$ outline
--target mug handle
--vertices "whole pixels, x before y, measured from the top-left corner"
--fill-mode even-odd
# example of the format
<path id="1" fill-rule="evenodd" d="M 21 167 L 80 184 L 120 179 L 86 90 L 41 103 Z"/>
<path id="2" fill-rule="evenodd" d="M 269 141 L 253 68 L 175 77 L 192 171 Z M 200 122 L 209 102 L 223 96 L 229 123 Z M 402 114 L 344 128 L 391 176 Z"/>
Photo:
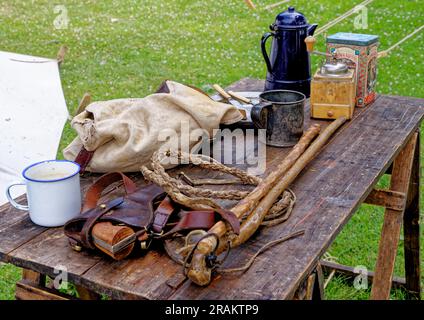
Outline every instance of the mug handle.
<path id="1" fill-rule="evenodd" d="M 11 205 L 17 209 L 27 211 L 29 211 L 29 206 L 27 205 L 22 205 L 18 203 L 13 199 L 11 195 L 10 190 L 13 186 L 22 185 L 27 185 L 23 182 L 15 182 L 17 183 L 13 183 L 7 187 L 6 192 L 6 196 Z"/>
<path id="2" fill-rule="evenodd" d="M 257 128 L 262 129 L 266 129 L 267 126 L 266 113 L 263 113 L 263 110 L 270 106 L 272 106 L 272 103 L 267 104 L 263 104 L 259 103 L 259 104 L 254 105 L 251 110 L 251 118 L 253 123 Z"/>

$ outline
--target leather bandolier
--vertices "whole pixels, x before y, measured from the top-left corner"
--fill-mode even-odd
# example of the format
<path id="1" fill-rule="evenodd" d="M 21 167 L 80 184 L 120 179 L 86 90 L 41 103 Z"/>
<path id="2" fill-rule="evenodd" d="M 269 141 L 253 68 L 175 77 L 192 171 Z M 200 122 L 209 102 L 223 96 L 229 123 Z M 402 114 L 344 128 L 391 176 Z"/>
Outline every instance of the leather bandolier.
<path id="1" fill-rule="evenodd" d="M 222 220 L 228 223 L 235 233 L 239 232 L 239 219 L 229 210 L 214 210 L 192 211 L 177 204 L 164 192 L 162 188 L 154 184 L 149 184 L 139 187 L 129 178 L 121 172 L 114 172 L 103 175 L 91 185 L 86 193 L 84 204 L 80 216 L 67 222 L 64 227 L 64 231 L 69 240 L 71 247 L 78 252 L 84 249 L 98 249 L 119 261 L 126 257 L 137 248 L 144 250 L 148 249 L 152 240 L 168 239 L 174 236 L 184 234 L 192 230 L 209 230 L 217 221 Z M 124 196 L 117 197 L 103 203 L 98 203 L 105 189 L 118 181 L 122 181 L 125 192 Z"/>

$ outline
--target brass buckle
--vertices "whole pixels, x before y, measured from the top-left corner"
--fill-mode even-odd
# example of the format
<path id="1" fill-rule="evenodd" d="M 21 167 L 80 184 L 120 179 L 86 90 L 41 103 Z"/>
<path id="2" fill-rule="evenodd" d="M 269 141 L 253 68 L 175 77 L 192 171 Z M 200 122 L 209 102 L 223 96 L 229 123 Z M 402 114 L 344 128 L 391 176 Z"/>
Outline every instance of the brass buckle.
<path id="1" fill-rule="evenodd" d="M 152 242 L 152 238 L 148 238 L 147 240 L 143 241 L 140 242 L 140 248 L 143 250 L 147 250 L 150 246 Z"/>
<path id="2" fill-rule="evenodd" d="M 71 248 L 75 251 L 77 252 L 81 252 L 82 251 L 82 247 L 79 245 L 75 244 L 71 244 Z"/>
<path id="3" fill-rule="evenodd" d="M 158 238 L 164 234 L 164 232 L 162 229 L 160 233 L 158 233 L 151 231 L 148 227 L 144 227 L 146 234 L 147 232 L 148 238 L 148 239 L 140 242 L 140 246 L 142 250 L 147 250 L 150 246 L 153 240 L 153 239 Z"/>
<path id="4" fill-rule="evenodd" d="M 77 241 L 73 239 L 69 239 L 68 241 L 70 246 L 73 250 L 77 252 L 81 252 L 82 250 L 82 246 Z"/>
<path id="5" fill-rule="evenodd" d="M 162 229 L 160 233 L 150 232 L 150 235 L 154 238 L 158 238 L 164 234 L 164 232 Z"/>

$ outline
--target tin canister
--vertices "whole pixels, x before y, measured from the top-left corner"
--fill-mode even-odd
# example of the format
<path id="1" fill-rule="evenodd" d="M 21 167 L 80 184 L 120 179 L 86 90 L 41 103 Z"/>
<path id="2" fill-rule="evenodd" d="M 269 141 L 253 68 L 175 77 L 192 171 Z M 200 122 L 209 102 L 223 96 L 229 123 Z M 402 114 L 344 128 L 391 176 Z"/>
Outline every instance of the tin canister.
<path id="1" fill-rule="evenodd" d="M 327 53 L 334 54 L 336 59 L 347 64 L 349 68 L 355 70 L 356 88 L 356 106 L 363 107 L 374 101 L 376 96 L 375 89 L 377 73 L 377 51 L 379 43 L 379 37 L 375 35 L 348 33 L 341 32 L 327 37 Z M 331 62 L 332 58 L 330 56 L 326 61 Z"/>

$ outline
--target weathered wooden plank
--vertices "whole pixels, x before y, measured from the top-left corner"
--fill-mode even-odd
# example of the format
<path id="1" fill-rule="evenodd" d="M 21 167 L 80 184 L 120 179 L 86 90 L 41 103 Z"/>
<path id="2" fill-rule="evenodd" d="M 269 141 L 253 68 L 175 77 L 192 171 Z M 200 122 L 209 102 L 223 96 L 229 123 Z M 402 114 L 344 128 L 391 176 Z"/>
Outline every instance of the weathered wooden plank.
<path id="1" fill-rule="evenodd" d="M 373 189 L 365 200 L 364 203 L 383 207 L 397 211 L 403 211 L 405 208 L 406 197 L 405 193 L 393 191 L 391 190 Z"/>
<path id="2" fill-rule="evenodd" d="M 391 284 L 399 239 L 402 224 L 403 212 L 396 211 L 391 209 L 386 209 L 382 230 L 377 261 L 375 271 L 375 277 L 371 292 L 371 299 L 376 300 L 389 299 L 390 295 Z M 418 133 L 415 133 L 401 152 L 397 157 L 394 162 L 390 188 L 392 190 L 407 193 L 409 188 L 411 173 Z"/>
<path id="3" fill-rule="evenodd" d="M 7 262 L 9 262 L 8 254 L 15 249 L 31 240 L 32 239 L 46 231 L 46 228 L 35 225 L 30 219 L 26 212 L 22 219 L 4 228 L 0 232 L 0 260 Z"/>
<path id="4" fill-rule="evenodd" d="M 420 185 L 420 135 L 418 134 L 411 177 L 411 182 L 409 189 L 406 209 L 404 215 L 403 223 L 404 233 L 404 246 L 405 264 L 406 286 L 411 298 L 420 299 L 421 291 L 421 287 L 420 283 L 421 279 L 420 274 L 420 225 L 419 221 L 420 219 L 420 195 L 419 191 Z"/>
<path id="5" fill-rule="evenodd" d="M 22 210 L 17 210 L 8 203 L 6 203 L 1 206 L 0 207 L 0 232 L 5 228 L 23 219 L 27 214 L 27 212 Z M 27 204 L 26 195 L 22 195 L 15 199 L 18 203 L 24 204 L 26 205 Z"/>
<path id="6" fill-rule="evenodd" d="M 69 281 L 74 281 L 78 283 L 79 276 L 92 267 L 101 259 L 101 256 L 93 252 L 84 251 L 78 252 L 72 250 L 68 243 L 68 240 L 64 234 L 62 228 L 51 228 L 10 253 L 8 259 L 11 263 L 21 267 L 36 271 L 54 278 L 59 274 L 59 270 L 66 270 Z"/>
<path id="7" fill-rule="evenodd" d="M 84 274 L 81 284 L 92 290 L 106 294 L 110 296 L 114 299 L 166 299 L 177 289 L 166 282 L 176 275 L 182 273 L 182 267 L 171 260 L 163 251 L 157 250 L 151 250 L 145 255 L 138 255 L 132 258 L 119 261 L 113 261 L 110 259 L 104 259 Z"/>

